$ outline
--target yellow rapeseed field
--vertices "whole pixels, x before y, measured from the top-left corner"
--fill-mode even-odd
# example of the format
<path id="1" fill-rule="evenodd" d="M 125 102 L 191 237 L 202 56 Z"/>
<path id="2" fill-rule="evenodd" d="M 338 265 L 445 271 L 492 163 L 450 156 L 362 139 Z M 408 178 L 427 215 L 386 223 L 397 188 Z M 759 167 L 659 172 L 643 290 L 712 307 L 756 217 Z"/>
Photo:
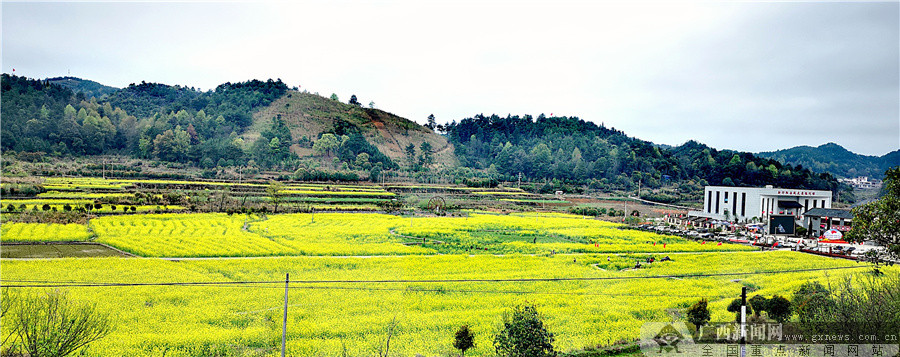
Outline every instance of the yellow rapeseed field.
<path id="1" fill-rule="evenodd" d="M 633 263 L 635 256 L 622 255 L 490 256 L 451 255 L 365 258 L 315 257 L 186 260 L 174 261 L 127 258 L 62 259 L 39 261 L 3 261 L 4 286 L 20 280 L 141 283 L 234 281 L 277 282 L 222 286 L 138 286 L 64 287 L 73 299 L 90 302 L 114 317 L 115 329 L 111 335 L 90 345 L 84 352 L 90 356 L 177 356 L 222 355 L 277 356 L 280 345 L 283 281 L 287 272 L 294 282 L 289 293 L 288 354 L 294 356 L 338 356 L 345 347 L 351 356 L 370 356 L 384 342 L 389 323 L 396 318 L 397 327 L 391 342 L 392 355 L 451 355 L 453 333 L 461 324 L 471 325 L 477 346 L 467 356 L 492 356 L 491 340 L 504 311 L 521 302 L 535 303 L 556 338 L 556 347 L 561 352 L 635 337 L 644 321 L 670 321 L 667 309 L 682 309 L 704 297 L 710 299 L 714 322 L 730 319 L 732 315 L 724 310 L 728 302 L 739 295 L 742 285 L 756 290 L 752 293 L 789 295 L 798 285 L 811 279 L 834 281 L 847 275 L 865 273 L 866 268 L 795 273 L 776 273 L 784 270 L 815 268 L 858 267 L 858 263 L 785 251 L 681 254 L 670 255 L 675 261 L 654 263 L 640 270 L 620 269 Z M 516 282 L 374 282 L 344 283 L 315 281 L 336 280 L 513 279 L 518 278 L 629 278 L 620 280 Z M 654 279 L 634 278 L 678 274 L 707 274 L 712 273 L 752 273 L 748 275 Z M 43 290 L 35 288 L 12 288 L 14 295 Z M 887 274 L 897 274 L 900 269 L 890 268 Z"/>

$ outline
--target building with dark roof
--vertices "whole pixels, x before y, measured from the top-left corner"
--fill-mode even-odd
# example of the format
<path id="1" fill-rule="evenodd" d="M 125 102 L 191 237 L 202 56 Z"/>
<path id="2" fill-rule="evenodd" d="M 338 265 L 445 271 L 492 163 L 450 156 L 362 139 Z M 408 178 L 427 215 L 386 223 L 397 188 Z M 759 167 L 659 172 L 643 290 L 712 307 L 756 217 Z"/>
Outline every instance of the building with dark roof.
<path id="1" fill-rule="evenodd" d="M 808 211 L 803 215 L 806 217 L 808 230 L 807 235 L 813 237 L 821 237 L 827 230 L 834 229 L 842 232 L 846 232 L 851 229 L 853 216 L 849 210 L 825 208 L 816 208 Z"/>

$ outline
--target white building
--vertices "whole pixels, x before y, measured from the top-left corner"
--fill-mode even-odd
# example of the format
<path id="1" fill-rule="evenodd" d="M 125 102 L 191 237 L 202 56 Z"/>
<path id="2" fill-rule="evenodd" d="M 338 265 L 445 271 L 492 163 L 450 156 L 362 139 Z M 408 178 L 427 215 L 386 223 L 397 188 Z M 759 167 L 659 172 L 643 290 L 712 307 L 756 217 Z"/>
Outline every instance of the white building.
<path id="1" fill-rule="evenodd" d="M 864 189 L 876 189 L 881 188 L 882 182 L 874 179 L 870 181 L 868 177 L 864 176 L 854 178 L 846 179 L 839 179 L 838 181 L 849 185 L 855 188 Z"/>
<path id="2" fill-rule="evenodd" d="M 715 220 L 726 220 L 740 222 L 750 221 L 753 217 L 762 222 L 768 222 L 768 218 L 773 215 L 793 215 L 799 220 L 804 213 L 815 208 L 831 208 L 832 191 L 776 188 L 769 186 L 763 188 L 751 187 L 705 186 L 703 211 L 690 211 L 688 216 L 708 218 Z"/>

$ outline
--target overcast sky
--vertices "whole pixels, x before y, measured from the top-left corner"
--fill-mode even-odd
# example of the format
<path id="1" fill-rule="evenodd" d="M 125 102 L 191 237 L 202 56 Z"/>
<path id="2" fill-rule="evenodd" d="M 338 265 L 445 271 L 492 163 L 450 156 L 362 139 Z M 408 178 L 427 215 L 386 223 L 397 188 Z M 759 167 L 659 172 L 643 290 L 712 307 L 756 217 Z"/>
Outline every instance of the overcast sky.
<path id="1" fill-rule="evenodd" d="M 2 2 L 2 72 L 37 78 L 72 75 L 119 87 L 142 81 L 184 85 L 207 89 L 228 81 L 275 78 L 321 95 L 337 94 L 344 102 L 354 93 L 360 101 L 422 123 L 431 112 L 443 123 L 481 113 L 569 115 L 620 129 L 637 138 L 676 146 L 692 138 L 717 148 L 757 152 L 835 142 L 859 154 L 880 155 L 900 148 L 900 3 L 776 2 L 563 2 L 549 1 L 341 1 L 210 3 L 30 3 Z"/>

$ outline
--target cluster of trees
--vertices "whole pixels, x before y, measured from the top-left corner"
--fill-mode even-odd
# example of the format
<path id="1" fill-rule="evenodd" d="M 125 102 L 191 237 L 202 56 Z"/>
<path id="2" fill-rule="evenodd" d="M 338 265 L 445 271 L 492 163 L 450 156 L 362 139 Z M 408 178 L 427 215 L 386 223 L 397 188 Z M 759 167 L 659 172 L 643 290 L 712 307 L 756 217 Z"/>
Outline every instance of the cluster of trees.
<path id="1" fill-rule="evenodd" d="M 555 338 L 553 333 L 548 330 L 543 321 L 543 316 L 539 313 L 534 305 L 527 304 L 515 306 L 511 311 L 504 314 L 502 323 L 499 330 L 494 337 L 493 342 L 494 349 L 498 356 L 505 357 L 553 357 L 558 355 L 553 346 Z M 463 325 L 454 334 L 453 346 L 464 355 L 467 350 L 474 347 L 474 335 L 468 325 Z"/>
<path id="2" fill-rule="evenodd" d="M 254 146 L 250 152 L 244 152 L 242 140 L 238 136 L 252 121 L 252 114 L 255 109 L 266 106 L 286 92 L 289 87 L 279 80 L 253 81 L 222 84 L 212 91 L 202 92 L 193 88 L 142 82 L 114 92 L 99 100 L 95 98 L 88 101 L 66 88 L 49 82 L 3 74 L 2 83 L 2 149 L 8 150 L 39 152 L 61 155 L 130 154 L 138 157 L 189 163 L 205 167 L 245 164 L 251 158 L 263 159 L 266 165 L 289 157 L 288 149 L 292 140 L 282 123 L 275 122 L 272 129 L 262 134 L 268 141 L 265 147 Z M 275 138 L 275 145 L 269 146 Z"/>
<path id="3" fill-rule="evenodd" d="M 266 81 L 254 80 L 243 82 L 222 84 L 211 90 L 204 92 L 191 87 L 176 86 L 154 83 L 131 84 L 127 87 L 108 95 L 105 100 L 114 106 L 119 107 L 131 114 L 141 118 L 150 117 L 154 115 L 182 111 L 195 113 L 201 110 L 215 118 L 222 116 L 227 124 L 231 125 L 233 130 L 248 127 L 252 122 L 252 113 L 254 109 L 267 106 L 273 101 L 281 96 L 290 88 L 280 80 L 270 79 Z"/>
<path id="4" fill-rule="evenodd" d="M 261 142 L 255 142 L 246 153 L 243 140 L 238 136 L 252 121 L 252 114 L 255 109 L 266 106 L 286 92 L 289 88 L 283 82 L 270 80 L 264 82 L 256 80 L 238 83 L 227 83 L 220 85 L 213 91 L 201 92 L 192 88 L 151 83 L 134 84 L 107 97 L 106 101 L 142 118 L 136 138 L 137 145 L 129 141 L 130 151 L 140 157 L 191 163 L 205 168 L 246 164 L 252 158 L 265 167 L 277 165 L 291 157 L 289 149 L 292 142 L 290 133 L 280 118 L 274 118 L 271 127 L 261 133 Z"/>
<path id="5" fill-rule="evenodd" d="M 829 174 L 815 174 L 806 169 L 782 164 L 774 160 L 763 159 L 748 153 L 741 153 L 728 150 L 716 150 L 693 141 L 671 149 L 662 148 L 648 142 L 628 137 L 620 131 L 573 117 L 519 116 L 500 117 L 496 115 L 486 116 L 480 114 L 438 128 L 446 133 L 456 148 L 456 154 L 463 165 L 495 173 L 504 180 L 514 181 L 519 172 L 532 179 L 556 179 L 568 182 L 587 184 L 595 181 L 602 186 L 630 189 L 639 183 L 645 187 L 658 187 L 670 181 L 702 180 L 714 185 L 739 186 L 756 186 L 770 184 L 784 187 L 837 190 L 838 182 Z"/>
<path id="6" fill-rule="evenodd" d="M 791 299 L 775 295 L 769 299 L 759 294 L 748 299 L 747 311 L 749 323 L 764 323 L 770 319 L 780 323 L 791 321 L 790 331 L 810 335 L 823 334 L 849 336 L 850 340 L 844 342 L 867 342 L 858 340 L 870 335 L 884 336 L 895 333 L 900 327 L 900 302 L 896 295 L 900 288 L 900 279 L 897 275 L 883 276 L 867 273 L 856 276 L 853 280 L 848 278 L 832 286 L 826 286 L 814 281 L 805 283 L 795 290 Z M 710 314 L 707 299 L 702 299 L 687 309 L 686 320 L 698 330 L 710 322 Z M 736 314 L 736 321 L 740 321 L 741 301 L 736 298 L 726 309 Z"/>
<path id="7" fill-rule="evenodd" d="M 3 74 L 0 95 L 0 114 L 3 118 L 3 124 L 0 131 L 2 149 L 7 150 L 68 154 L 90 155 L 123 148 L 127 129 L 134 126 L 136 120 L 120 109 L 115 109 L 110 106 L 76 100 L 74 93 L 66 88 L 41 81 Z"/>
<path id="8" fill-rule="evenodd" d="M 857 242 L 872 240 L 887 248 L 883 253 L 875 250 L 870 250 L 868 259 L 877 262 L 890 259 L 900 259 L 900 166 L 887 170 L 884 174 L 885 178 L 881 193 L 881 197 L 875 201 L 855 207 L 852 211 L 854 218 L 852 227 L 844 239 Z"/>
<path id="9" fill-rule="evenodd" d="M 417 152 L 416 146 L 410 142 L 404 149 L 404 151 L 409 169 L 416 172 L 428 169 L 434 162 L 434 153 L 432 145 L 428 141 L 423 141 L 420 145 Z"/>
<path id="10" fill-rule="evenodd" d="M 318 179 L 329 178 L 342 181 L 358 180 L 360 175 L 353 171 L 359 171 L 368 172 L 368 177 L 374 181 L 378 178 L 383 170 L 399 169 L 397 164 L 384 154 L 376 147 L 368 142 L 358 131 L 346 131 L 347 134 L 340 135 L 333 131 L 321 134 L 319 138 L 312 142 L 312 149 L 319 155 L 326 159 L 331 158 L 331 168 L 322 168 L 320 162 L 309 160 L 303 160 L 295 173 L 295 178 L 303 180 L 308 179 Z"/>
<path id="11" fill-rule="evenodd" d="M 569 209 L 569 213 L 586 216 L 590 216 L 599 217 L 605 215 L 612 217 L 620 216 L 624 216 L 626 212 L 610 208 L 609 209 L 601 207 L 573 207 Z"/>
<path id="12" fill-rule="evenodd" d="M 87 80 L 69 76 L 61 77 L 48 78 L 46 81 L 50 83 L 59 85 L 70 89 L 76 92 L 76 98 L 80 101 L 86 98 L 100 98 L 106 95 L 113 93 L 119 89 L 117 88 L 103 85 L 94 81 Z"/>

